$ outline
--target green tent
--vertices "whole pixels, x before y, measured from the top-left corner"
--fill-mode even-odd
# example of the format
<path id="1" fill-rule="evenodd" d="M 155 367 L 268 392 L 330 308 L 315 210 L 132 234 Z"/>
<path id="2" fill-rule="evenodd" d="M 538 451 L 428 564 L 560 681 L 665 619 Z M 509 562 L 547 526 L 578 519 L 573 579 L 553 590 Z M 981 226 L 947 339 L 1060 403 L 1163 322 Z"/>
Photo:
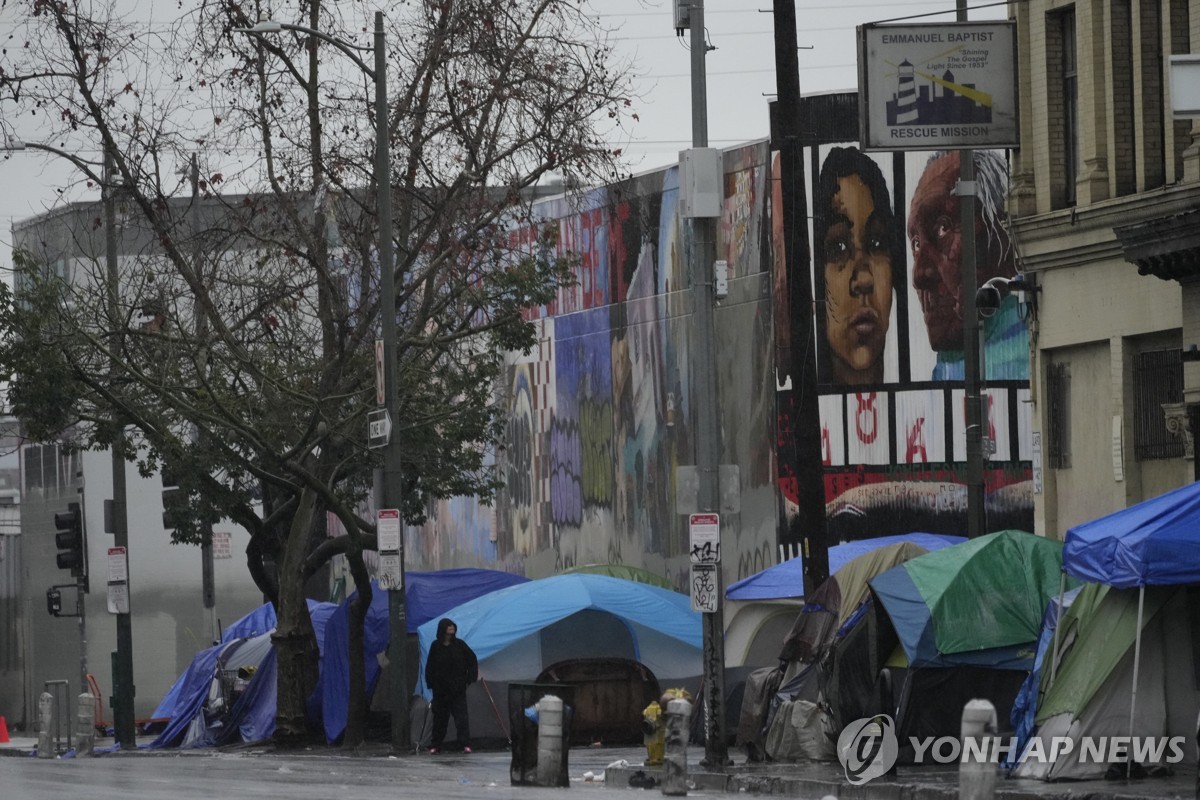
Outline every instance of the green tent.
<path id="1" fill-rule="evenodd" d="M 1049 753 L 1055 739 L 1070 738 L 1072 750 L 1052 762 L 1029 758 L 1019 761 L 1013 776 L 1050 780 L 1102 778 L 1111 765 L 1106 761 L 1084 757 L 1082 739 L 1129 736 L 1135 656 L 1139 657 L 1134 733 L 1140 737 L 1186 736 L 1183 755 L 1188 763 L 1195 761 L 1194 734 L 1198 705 L 1194 631 L 1200 620 L 1200 591 L 1193 587 L 1160 586 L 1120 589 L 1098 584 L 1086 584 L 1065 614 L 1060 626 L 1057 663 L 1053 649 L 1047 650 L 1041 674 L 1041 698 L 1036 713 L 1037 737 L 1042 751 Z M 1152 748 L 1136 759 L 1145 767 L 1163 763 L 1169 752 L 1154 752 Z M 1144 589 L 1140 649 L 1137 654 L 1139 593 Z"/>
<path id="2" fill-rule="evenodd" d="M 1027 669 L 1034 650 L 1029 645 L 1037 641 L 1046 604 L 1060 592 L 1062 543 L 1021 531 L 1009 530 L 990 534 L 915 558 L 871 580 L 871 587 L 891 619 L 911 665 L 919 666 L 944 664 L 947 657 L 985 652 L 995 655 L 978 664 Z"/>
<path id="3" fill-rule="evenodd" d="M 646 584 L 669 590 L 676 591 L 675 586 L 663 576 L 641 568 L 618 564 L 590 564 L 575 567 L 565 570 L 562 574 L 574 574 L 578 573 L 603 575 Z"/>

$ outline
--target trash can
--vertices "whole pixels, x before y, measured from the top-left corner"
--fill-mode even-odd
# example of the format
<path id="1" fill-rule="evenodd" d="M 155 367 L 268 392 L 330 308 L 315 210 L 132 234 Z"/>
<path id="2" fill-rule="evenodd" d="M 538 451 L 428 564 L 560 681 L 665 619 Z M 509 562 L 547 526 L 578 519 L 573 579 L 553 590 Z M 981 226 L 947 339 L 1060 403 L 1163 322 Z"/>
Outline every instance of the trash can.
<path id="1" fill-rule="evenodd" d="M 546 695 L 558 696 L 563 702 L 563 734 L 559 743 L 561 750 L 561 765 L 555 786 L 569 787 L 568 753 L 575 702 L 574 686 L 557 684 L 510 683 L 508 690 L 508 702 L 512 755 L 510 770 L 511 783 L 515 786 L 539 786 L 537 779 L 538 747 L 538 724 L 536 720 L 535 705 Z"/>

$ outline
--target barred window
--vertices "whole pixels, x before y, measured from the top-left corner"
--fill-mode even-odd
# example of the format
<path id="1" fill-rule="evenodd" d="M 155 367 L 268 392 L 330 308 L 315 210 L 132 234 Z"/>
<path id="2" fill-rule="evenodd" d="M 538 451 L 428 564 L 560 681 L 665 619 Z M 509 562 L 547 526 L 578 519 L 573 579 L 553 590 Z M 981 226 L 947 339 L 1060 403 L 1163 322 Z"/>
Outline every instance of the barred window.
<path id="1" fill-rule="evenodd" d="M 1162 405 L 1183 402 L 1183 367 L 1179 348 L 1140 352 L 1135 356 L 1134 379 L 1135 453 L 1138 460 L 1178 458 L 1184 456 L 1184 441 L 1168 432 Z"/>
<path id="2" fill-rule="evenodd" d="M 1047 372 L 1048 416 L 1047 447 L 1050 468 L 1067 468 L 1071 467 L 1070 442 L 1070 371 L 1068 363 L 1049 364 Z"/>

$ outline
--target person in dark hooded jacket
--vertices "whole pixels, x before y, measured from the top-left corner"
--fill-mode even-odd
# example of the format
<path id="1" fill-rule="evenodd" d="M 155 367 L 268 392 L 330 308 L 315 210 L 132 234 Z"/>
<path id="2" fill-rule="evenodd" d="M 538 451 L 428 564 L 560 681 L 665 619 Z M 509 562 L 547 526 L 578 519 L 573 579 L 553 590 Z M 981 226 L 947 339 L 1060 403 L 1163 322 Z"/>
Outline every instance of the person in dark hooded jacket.
<path id="1" fill-rule="evenodd" d="M 433 725 L 429 753 L 437 753 L 441 748 L 446 735 L 449 718 L 453 715 L 458 743 L 464 752 L 471 753 L 468 710 L 466 696 L 467 687 L 478 679 L 478 663 L 476 655 L 468 645 L 457 638 L 457 625 L 447 617 L 438 622 L 436 641 L 431 645 L 425 669 L 426 682 L 432 692 L 432 707 Z"/>

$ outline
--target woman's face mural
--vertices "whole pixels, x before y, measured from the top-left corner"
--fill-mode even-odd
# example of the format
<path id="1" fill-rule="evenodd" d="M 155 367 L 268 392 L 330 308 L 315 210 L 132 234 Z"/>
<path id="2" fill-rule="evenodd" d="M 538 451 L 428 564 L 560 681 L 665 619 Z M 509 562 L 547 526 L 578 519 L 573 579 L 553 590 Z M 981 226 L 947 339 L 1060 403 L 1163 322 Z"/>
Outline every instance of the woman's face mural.
<path id="1" fill-rule="evenodd" d="M 828 226 L 818 244 L 823 251 L 826 310 L 825 332 L 830 351 L 833 383 L 843 385 L 877 383 L 883 380 L 883 355 L 889 329 L 893 292 L 893 278 L 888 209 L 876 209 L 873 191 L 858 173 L 839 177 L 827 211 Z"/>

